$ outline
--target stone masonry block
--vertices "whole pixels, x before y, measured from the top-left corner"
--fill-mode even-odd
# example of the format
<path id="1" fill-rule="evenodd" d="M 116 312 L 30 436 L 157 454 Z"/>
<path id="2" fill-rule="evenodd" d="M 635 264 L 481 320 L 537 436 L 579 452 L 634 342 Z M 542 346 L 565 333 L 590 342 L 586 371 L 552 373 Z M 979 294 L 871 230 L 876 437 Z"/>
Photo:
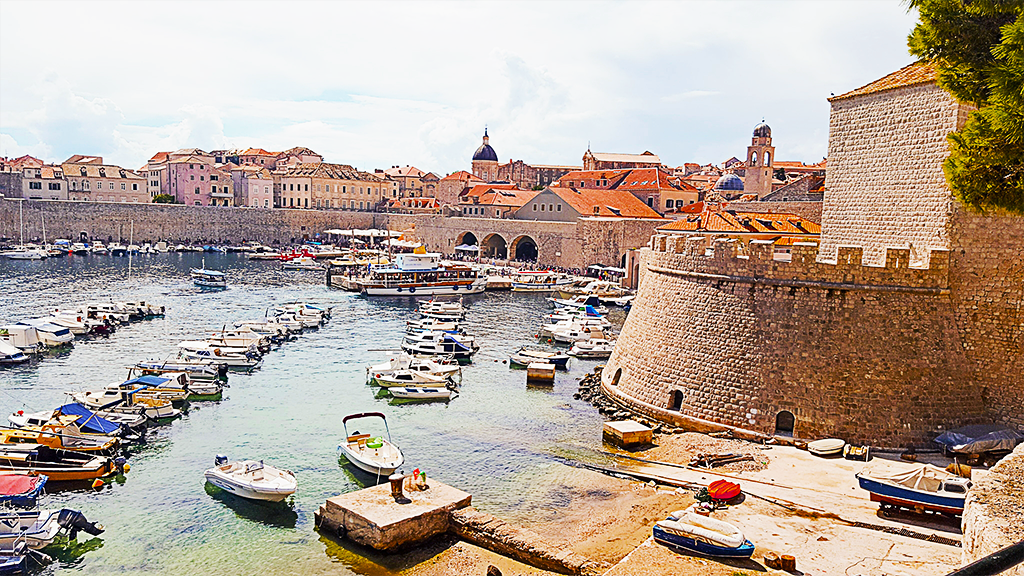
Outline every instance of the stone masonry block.
<path id="1" fill-rule="evenodd" d="M 707 246 L 708 238 L 703 236 L 691 236 L 687 238 L 686 245 L 686 253 L 690 256 L 704 256 Z"/>
<path id="2" fill-rule="evenodd" d="M 793 244 L 791 252 L 792 257 L 791 259 L 792 263 L 810 264 L 816 261 L 818 250 L 818 246 L 816 243 L 804 242 L 798 242 Z"/>
<path id="3" fill-rule="evenodd" d="M 863 247 L 859 246 L 839 246 L 837 250 L 837 266 L 854 268 L 862 266 L 863 251 Z"/>
<path id="4" fill-rule="evenodd" d="M 754 240 L 749 243 L 747 252 L 752 262 L 755 261 L 769 262 L 773 260 L 774 246 L 774 242 L 770 240 Z"/>
<path id="5" fill-rule="evenodd" d="M 948 270 L 950 258 L 950 254 L 949 250 L 941 249 L 932 249 L 929 256 L 928 267 L 930 270 L 937 271 L 943 271 Z"/>
<path id="6" fill-rule="evenodd" d="M 714 246 L 714 258 L 717 260 L 721 260 L 734 259 L 737 254 L 737 240 L 726 238 L 715 239 Z"/>
<path id="7" fill-rule="evenodd" d="M 909 267 L 910 257 L 910 248 L 898 248 L 888 247 L 886 250 L 885 269 L 906 269 Z"/>

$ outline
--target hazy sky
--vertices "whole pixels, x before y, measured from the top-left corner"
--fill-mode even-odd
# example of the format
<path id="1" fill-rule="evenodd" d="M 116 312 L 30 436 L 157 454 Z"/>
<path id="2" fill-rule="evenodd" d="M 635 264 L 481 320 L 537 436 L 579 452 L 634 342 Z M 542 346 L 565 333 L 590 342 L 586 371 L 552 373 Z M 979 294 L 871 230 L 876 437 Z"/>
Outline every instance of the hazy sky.
<path id="1" fill-rule="evenodd" d="M 853 89 L 911 62 L 905 40 L 917 17 L 898 1 L 522 3 L 158 2 L 14 2 L 0 1 L 0 154 L 61 161 L 73 154 L 103 155 L 108 162 L 138 169 L 154 152 L 185 147 L 213 148 L 260 147 L 274 151 L 302 144 L 332 160 L 369 170 L 407 163 L 442 175 L 468 167 L 486 124 L 499 160 L 518 159 L 540 164 L 579 164 L 588 144 L 597 152 L 658 153 L 666 164 L 719 162 L 745 153 L 753 126 L 763 118 L 771 125 L 779 160 L 819 161 L 827 152 L 829 96 Z"/>

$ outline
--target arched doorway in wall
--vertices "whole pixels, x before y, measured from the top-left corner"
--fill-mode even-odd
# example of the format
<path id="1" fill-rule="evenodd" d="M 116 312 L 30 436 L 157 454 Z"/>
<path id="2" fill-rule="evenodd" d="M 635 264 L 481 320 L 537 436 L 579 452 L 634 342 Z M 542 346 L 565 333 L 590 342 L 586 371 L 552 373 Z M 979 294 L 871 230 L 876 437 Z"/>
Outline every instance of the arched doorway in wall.
<path id="1" fill-rule="evenodd" d="M 795 424 L 795 418 L 793 413 L 787 410 L 783 410 L 778 413 L 776 417 L 775 434 L 783 436 L 793 436 Z"/>
<path id="2" fill-rule="evenodd" d="M 522 261 L 536 261 L 538 257 L 538 249 L 536 241 L 528 236 L 518 236 L 512 243 L 509 252 L 515 260 Z"/>
<path id="3" fill-rule="evenodd" d="M 485 237 L 480 247 L 482 255 L 489 258 L 503 259 L 507 258 L 507 244 L 504 238 L 496 233 L 494 233 Z"/>
<path id="4" fill-rule="evenodd" d="M 673 390 L 670 394 L 668 410 L 675 411 L 681 411 L 683 400 L 683 395 L 682 391 L 678 390 Z"/>
<path id="5" fill-rule="evenodd" d="M 472 232 L 467 231 L 460 234 L 457 239 L 456 245 L 467 245 L 474 246 L 478 244 L 478 241 L 476 237 Z"/>

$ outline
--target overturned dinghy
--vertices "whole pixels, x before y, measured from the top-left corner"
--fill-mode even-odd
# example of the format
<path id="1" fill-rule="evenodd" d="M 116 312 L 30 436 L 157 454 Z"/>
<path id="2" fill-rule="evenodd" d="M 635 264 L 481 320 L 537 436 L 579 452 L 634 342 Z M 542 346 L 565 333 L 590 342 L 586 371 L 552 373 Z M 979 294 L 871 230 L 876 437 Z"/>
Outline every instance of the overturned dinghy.
<path id="1" fill-rule="evenodd" d="M 754 545 L 745 538 L 741 530 L 735 526 L 726 522 L 699 515 L 689 510 L 672 513 L 667 519 L 657 522 L 653 529 L 653 536 L 656 542 L 675 549 L 712 557 L 749 558 L 754 550 Z"/>

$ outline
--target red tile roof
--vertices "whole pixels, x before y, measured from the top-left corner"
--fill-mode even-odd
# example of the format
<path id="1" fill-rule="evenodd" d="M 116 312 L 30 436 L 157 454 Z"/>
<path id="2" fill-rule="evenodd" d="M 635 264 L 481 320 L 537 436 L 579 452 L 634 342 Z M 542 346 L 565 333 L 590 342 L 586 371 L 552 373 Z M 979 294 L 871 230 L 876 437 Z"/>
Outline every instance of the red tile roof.
<path id="1" fill-rule="evenodd" d="M 885 91 L 898 88 L 936 82 L 937 72 L 933 65 L 925 63 L 913 63 L 868 84 L 844 94 L 829 98 L 830 102 L 842 99 Z"/>
<path id="2" fill-rule="evenodd" d="M 476 185 L 461 194 L 462 197 L 473 196 L 481 196 L 492 190 L 517 190 L 517 187 L 513 184 L 479 184 L 481 185 Z"/>
<path id="3" fill-rule="evenodd" d="M 267 156 L 276 156 L 277 154 L 269 152 L 261 148 L 249 148 L 239 155 L 246 156 L 252 155 Z"/>
<path id="4" fill-rule="evenodd" d="M 498 206 L 505 206 L 515 208 L 521 207 L 527 203 L 540 193 L 539 191 L 491 187 L 487 192 L 479 195 L 479 201 L 474 203 L 471 199 L 473 195 L 468 195 L 464 196 L 460 204 L 473 205 Z"/>
<path id="5" fill-rule="evenodd" d="M 159 152 L 149 159 L 148 163 L 158 163 L 165 162 L 168 158 L 169 152 Z"/>
<path id="6" fill-rule="evenodd" d="M 551 187 L 549 189 L 572 207 L 583 216 L 594 216 L 636 218 L 664 218 L 631 193 L 625 190 L 585 188 Z"/>
<path id="7" fill-rule="evenodd" d="M 466 171 L 459 171 L 446 176 L 441 180 L 465 180 L 478 179 L 474 175 Z"/>
<path id="8" fill-rule="evenodd" d="M 687 215 L 671 223 L 660 227 L 658 231 L 671 232 L 695 232 L 715 234 L 721 234 L 799 236 L 819 236 L 821 232 L 820 225 L 797 215 L 788 213 L 768 213 L 744 212 L 728 209 L 728 203 L 713 203 L 699 202 L 680 209 L 679 213 Z"/>

